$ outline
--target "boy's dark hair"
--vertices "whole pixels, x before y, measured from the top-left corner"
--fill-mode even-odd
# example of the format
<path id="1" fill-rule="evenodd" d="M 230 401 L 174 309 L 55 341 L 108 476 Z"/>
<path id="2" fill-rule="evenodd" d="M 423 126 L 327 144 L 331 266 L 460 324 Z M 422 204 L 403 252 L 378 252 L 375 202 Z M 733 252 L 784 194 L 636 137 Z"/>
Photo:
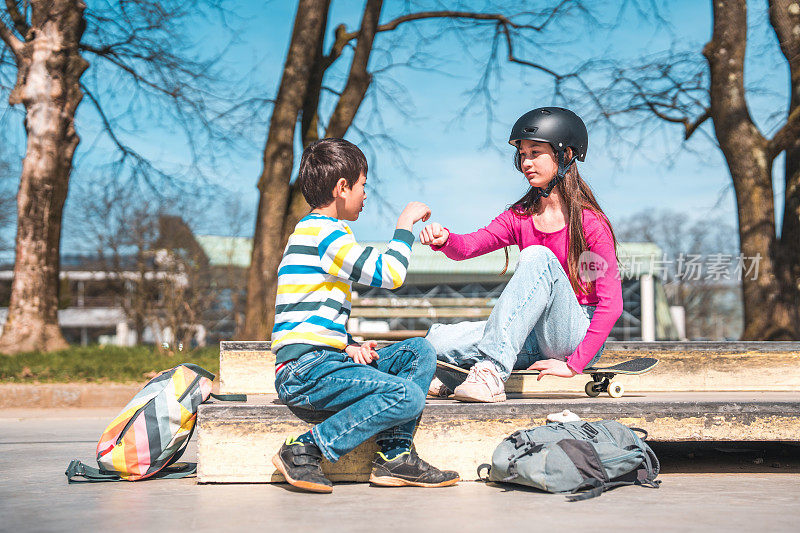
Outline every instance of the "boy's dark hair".
<path id="1" fill-rule="evenodd" d="M 326 138 L 312 143 L 304 150 L 301 159 L 298 177 L 298 183 L 305 199 L 312 208 L 324 207 L 333 201 L 333 191 L 339 179 L 344 178 L 351 189 L 362 174 L 366 175 L 368 170 L 367 160 L 361 150 L 355 145 L 343 139 L 337 138 Z"/>

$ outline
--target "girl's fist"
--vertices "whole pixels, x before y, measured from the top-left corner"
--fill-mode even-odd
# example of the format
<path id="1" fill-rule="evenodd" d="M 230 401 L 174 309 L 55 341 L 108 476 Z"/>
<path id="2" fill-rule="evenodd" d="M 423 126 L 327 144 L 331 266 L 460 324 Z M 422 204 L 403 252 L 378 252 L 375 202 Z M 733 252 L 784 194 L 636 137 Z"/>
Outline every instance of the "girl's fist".
<path id="1" fill-rule="evenodd" d="M 449 237 L 449 231 L 437 223 L 432 223 L 425 227 L 420 234 L 420 242 L 425 245 L 434 246 L 441 246 L 445 244 Z"/>

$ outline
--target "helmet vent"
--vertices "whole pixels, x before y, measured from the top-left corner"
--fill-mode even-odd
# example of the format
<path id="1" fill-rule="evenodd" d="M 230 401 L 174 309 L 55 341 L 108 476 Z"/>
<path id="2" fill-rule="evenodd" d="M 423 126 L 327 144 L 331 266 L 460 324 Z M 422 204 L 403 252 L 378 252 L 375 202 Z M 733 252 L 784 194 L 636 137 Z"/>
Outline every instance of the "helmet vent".
<path id="1" fill-rule="evenodd" d="M 535 134 L 538 129 L 538 127 L 527 127 L 523 129 L 524 134 L 525 133 L 532 134 Z"/>

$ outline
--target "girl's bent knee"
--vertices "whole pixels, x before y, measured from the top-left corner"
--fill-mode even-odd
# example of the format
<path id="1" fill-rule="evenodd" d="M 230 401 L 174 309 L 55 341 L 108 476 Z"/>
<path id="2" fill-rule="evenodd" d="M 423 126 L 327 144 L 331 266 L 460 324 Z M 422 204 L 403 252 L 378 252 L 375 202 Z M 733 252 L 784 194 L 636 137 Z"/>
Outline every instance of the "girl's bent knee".
<path id="1" fill-rule="evenodd" d="M 521 250 L 519 257 L 520 263 L 525 262 L 532 262 L 549 260 L 551 258 L 556 258 L 555 254 L 548 247 L 541 245 L 532 245 Z"/>

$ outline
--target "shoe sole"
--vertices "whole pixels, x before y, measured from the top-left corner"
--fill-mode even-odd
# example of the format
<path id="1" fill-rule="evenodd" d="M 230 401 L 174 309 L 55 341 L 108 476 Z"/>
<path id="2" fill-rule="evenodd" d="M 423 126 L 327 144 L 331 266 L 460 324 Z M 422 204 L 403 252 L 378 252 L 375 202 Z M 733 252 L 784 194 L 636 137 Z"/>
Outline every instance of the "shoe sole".
<path id="1" fill-rule="evenodd" d="M 396 477 L 390 477 L 370 475 L 369 482 L 374 485 L 386 487 L 396 487 L 409 486 L 427 488 L 433 488 L 450 486 L 454 485 L 460 481 L 460 477 L 434 484 L 435 483 L 428 483 L 416 482 Z"/>
<path id="2" fill-rule="evenodd" d="M 315 483 L 293 479 L 288 474 L 282 460 L 280 459 L 279 455 L 275 455 L 272 459 L 272 462 L 275 468 L 279 470 L 289 484 L 298 488 L 308 491 L 318 493 L 332 493 L 334 487 Z"/>
<path id="3" fill-rule="evenodd" d="M 489 400 L 482 400 L 467 396 L 463 396 L 458 394 L 454 394 L 451 398 L 462 402 L 477 403 L 497 403 L 506 401 L 506 397 L 505 392 L 501 395 L 496 396 Z"/>

